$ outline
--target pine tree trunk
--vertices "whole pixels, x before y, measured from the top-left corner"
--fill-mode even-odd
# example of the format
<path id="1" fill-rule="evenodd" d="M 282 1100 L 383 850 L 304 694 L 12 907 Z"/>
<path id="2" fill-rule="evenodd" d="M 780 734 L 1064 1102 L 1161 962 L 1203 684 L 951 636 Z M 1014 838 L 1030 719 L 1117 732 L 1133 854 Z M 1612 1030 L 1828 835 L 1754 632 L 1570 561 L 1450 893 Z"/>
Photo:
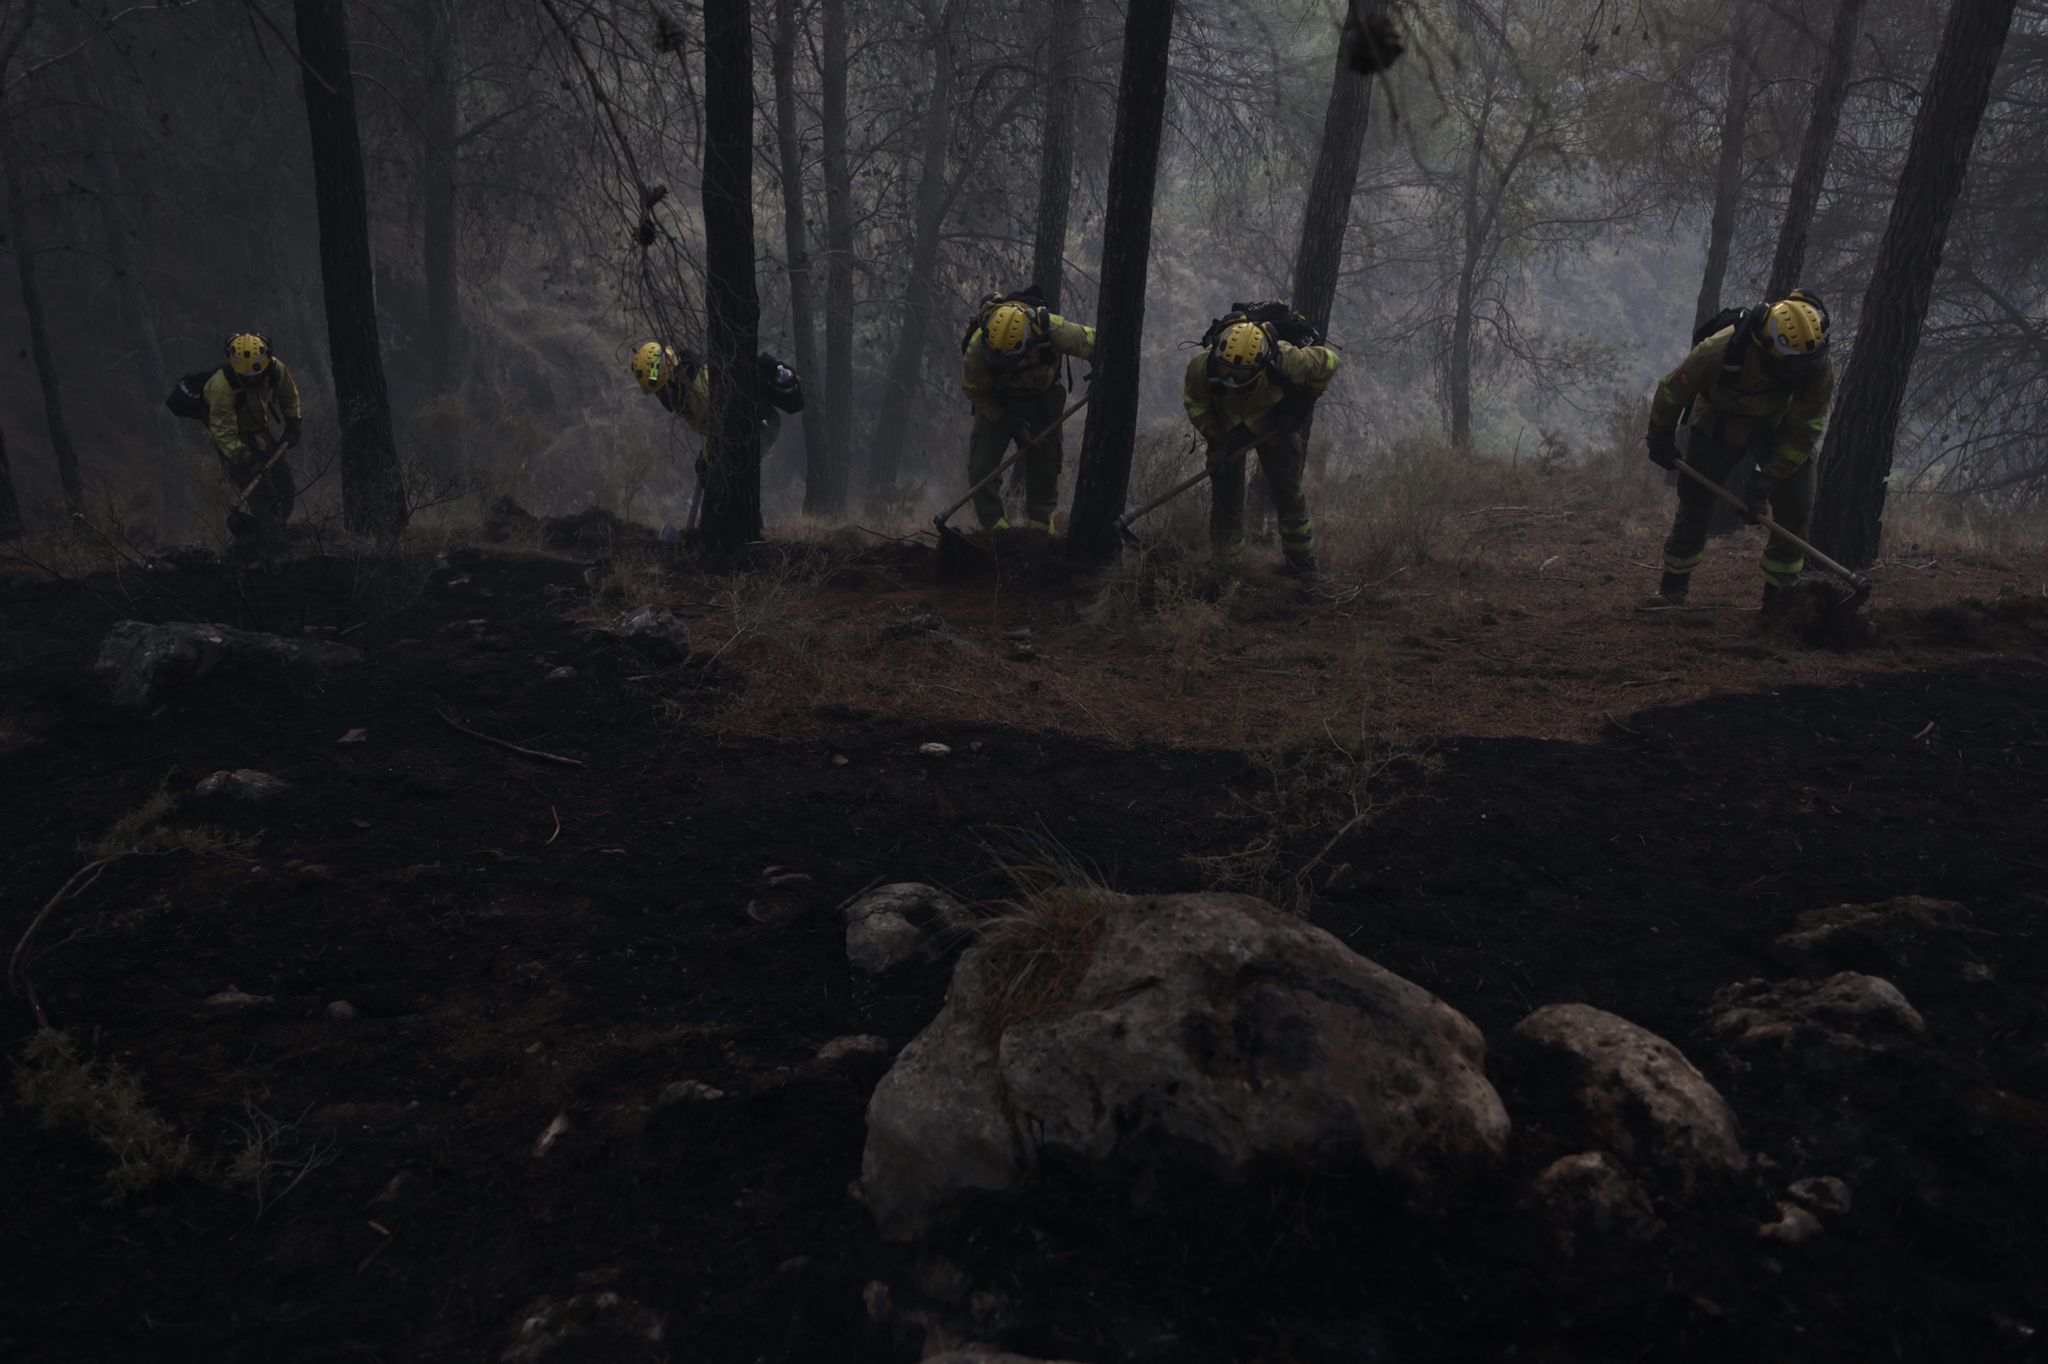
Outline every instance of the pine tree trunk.
<path id="1" fill-rule="evenodd" d="M 0 430 L 0 540 L 19 539 L 23 533 L 23 525 L 18 497 L 6 446 L 4 430 Z"/>
<path id="2" fill-rule="evenodd" d="M 1952 215 L 2016 7 L 2016 0 L 1953 0 L 1931 77 L 1917 112 L 1907 155 L 1859 318 L 1855 348 L 1836 396 L 1825 448 L 1829 456 L 1815 518 L 1815 541 L 1854 568 L 1869 564 L 1879 553 L 1887 478 L 1891 468 L 1900 413 Z"/>
<path id="3" fill-rule="evenodd" d="M 1742 188 L 1742 170 L 1751 77 L 1750 44 L 1752 0 L 1733 0 L 1733 26 L 1727 86 L 1707 257 L 1695 313 L 1695 330 L 1719 310 Z"/>
<path id="4" fill-rule="evenodd" d="M 707 560 L 726 565 L 744 545 L 760 538 L 762 523 L 758 437 L 760 390 L 757 367 L 759 306 L 756 284 L 752 190 L 753 108 L 751 0 L 704 0 L 705 146 L 702 182 L 712 410 L 701 534 Z"/>
<path id="5" fill-rule="evenodd" d="M 818 378 L 814 299 L 806 220 L 801 150 L 798 134 L 794 72 L 797 43 L 795 0 L 775 0 L 776 28 L 772 51 L 790 308 L 796 367 L 807 384 Z M 800 415 L 806 458 L 805 512 L 812 515 L 832 514 L 841 508 L 823 505 L 819 493 L 830 492 L 831 477 L 821 404 L 807 400 Z"/>
<path id="6" fill-rule="evenodd" d="M 932 80 L 922 121 L 920 162 L 913 235 L 901 324 L 869 450 L 867 485 L 870 501 L 886 501 L 893 493 L 899 476 L 911 405 L 916 401 L 935 308 L 935 280 L 949 188 L 948 161 L 957 68 L 953 39 L 961 0 L 924 0 L 932 44 Z"/>
<path id="7" fill-rule="evenodd" d="M 331 370 L 341 437 L 341 464 L 344 523 L 355 533 L 389 537 L 403 531 L 408 515 L 381 355 L 364 172 L 350 65 L 345 0 L 294 0 L 303 89 L 308 115 Z"/>
<path id="8" fill-rule="evenodd" d="M 1774 300 L 1784 297 L 1800 284 L 1812 219 L 1819 203 L 1854 68 L 1857 39 L 1866 0 L 1839 0 L 1821 79 L 1815 91 L 1809 123 L 1791 186 L 1770 274 L 1767 297 Z"/>
<path id="9" fill-rule="evenodd" d="M 1474 323 L 1479 264 L 1484 249 L 1486 229 L 1481 198 L 1481 169 L 1486 159 L 1491 112 L 1490 100 L 1475 128 L 1464 180 L 1462 211 L 1462 256 L 1455 297 L 1451 343 L 1447 360 L 1446 389 L 1451 445 L 1457 450 L 1469 450 L 1472 442 L 1472 394 Z"/>
<path id="10" fill-rule="evenodd" d="M 850 479 L 851 436 L 854 420 L 852 350 L 854 297 L 853 278 L 853 224 L 851 179 L 847 149 L 847 39 L 846 0 L 822 0 L 823 167 L 826 191 L 826 276 L 823 462 L 806 488 L 805 509 L 817 515 L 837 515 L 845 510 Z"/>
<path id="11" fill-rule="evenodd" d="M 22 150 L 14 135 L 11 116 L 0 110 L 0 156 L 4 156 L 7 199 L 8 233 L 16 260 L 19 284 L 30 342 L 30 352 L 39 387 L 52 455 L 69 510 L 76 512 L 84 509 L 82 483 L 75 449 L 65 420 L 61 387 L 51 344 L 36 260 L 38 250 L 29 227 L 26 177 L 21 161 Z"/>
<path id="12" fill-rule="evenodd" d="M 426 0 L 423 5 L 426 34 L 425 98 L 422 113 L 423 202 L 422 263 L 428 319 L 429 366 L 435 392 L 446 394 L 461 386 L 464 342 L 460 304 L 459 232 L 457 224 L 459 119 L 457 100 L 460 55 L 459 18 L 454 0 Z"/>
<path id="13" fill-rule="evenodd" d="M 1325 118 L 1302 221 L 1292 273 L 1292 304 L 1320 331 L 1327 331 L 1347 238 L 1360 159 L 1369 121 L 1373 83 L 1370 75 L 1361 76 L 1351 64 L 1350 35 L 1357 30 L 1348 24 L 1338 45 Z M 1386 14 L 1390 0 L 1368 0 L 1359 16 L 1360 23 Z M 1310 444 L 1311 460 L 1319 476 L 1327 465 L 1327 447 Z M 1302 429 L 1305 442 L 1312 436 L 1312 413 Z"/>
<path id="14" fill-rule="evenodd" d="M 1084 5 L 1083 0 L 1053 0 L 1046 10 L 1050 27 L 1047 36 L 1048 65 L 1040 81 L 1044 100 L 1036 227 L 1031 281 L 1039 285 L 1051 311 L 1061 311 L 1066 245 L 1073 174 L 1074 107 Z"/>
<path id="15" fill-rule="evenodd" d="M 1081 448 L 1070 535 L 1075 552 L 1092 562 L 1110 563 L 1118 556 L 1118 519 L 1125 507 L 1138 414 L 1143 326 L 1155 187 L 1165 107 L 1174 0 L 1128 0 L 1118 110 L 1109 171 L 1095 365 L 1098 375 Z"/>

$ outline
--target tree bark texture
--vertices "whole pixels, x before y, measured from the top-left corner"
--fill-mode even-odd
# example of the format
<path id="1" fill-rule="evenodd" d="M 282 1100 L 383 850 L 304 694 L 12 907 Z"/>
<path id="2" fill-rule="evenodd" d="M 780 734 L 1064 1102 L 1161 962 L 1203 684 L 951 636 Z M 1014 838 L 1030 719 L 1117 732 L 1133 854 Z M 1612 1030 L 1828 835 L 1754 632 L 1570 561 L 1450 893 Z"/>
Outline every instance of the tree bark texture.
<path id="1" fill-rule="evenodd" d="M 1128 0 L 1117 117 L 1109 169 L 1095 363 L 1098 376 L 1082 443 L 1069 538 L 1078 554 L 1092 562 L 1109 563 L 1117 557 L 1119 540 L 1117 520 L 1125 508 L 1139 407 L 1142 337 L 1156 177 L 1165 109 L 1174 0 Z"/>
<path id="2" fill-rule="evenodd" d="M 1472 405 L 1474 322 L 1479 271 L 1490 230 L 1481 194 L 1481 170 L 1487 159 L 1493 100 L 1489 96 L 1474 127 L 1473 140 L 1465 170 L 1462 206 L 1463 233 L 1462 256 L 1456 289 L 1446 384 L 1452 447 L 1468 451 L 1472 441 Z"/>
<path id="3" fill-rule="evenodd" d="M 807 384 L 818 380 L 815 314 L 795 88 L 795 61 L 798 31 L 795 0 L 775 0 L 775 32 L 772 53 L 790 311 L 795 364 Z M 830 496 L 835 490 L 824 431 L 824 414 L 820 403 L 807 400 L 800 415 L 806 458 L 805 512 L 812 515 L 830 515 L 843 508 L 843 480 L 838 481 L 836 504 Z"/>
<path id="4" fill-rule="evenodd" d="M 1712 214 L 1705 267 L 1695 310 L 1695 330 L 1719 310 L 1742 190 L 1743 159 L 1751 79 L 1750 40 L 1753 0 L 1733 0 L 1731 47 Z"/>
<path id="5" fill-rule="evenodd" d="M 0 430 L 0 540 L 17 539 L 24 533 L 18 497 L 6 446 L 4 430 Z"/>
<path id="6" fill-rule="evenodd" d="M 957 71 L 953 31 L 963 0 L 924 0 L 932 51 L 932 77 L 921 125 L 919 175 L 915 200 L 914 230 L 901 323 L 870 445 L 867 484 L 871 500 L 887 501 L 900 475 L 902 450 L 930 335 L 941 237 L 949 194 L 948 157 Z"/>
<path id="7" fill-rule="evenodd" d="M 68 508 L 75 512 L 84 509 L 84 498 L 76 451 L 65 419 L 61 385 L 52 347 L 36 261 L 37 249 L 29 223 L 27 179 L 22 163 L 22 149 L 15 137 L 11 115 L 0 110 L 0 155 L 5 157 L 8 230 L 16 262 L 25 320 L 29 332 L 31 360 L 38 382 L 52 456 Z"/>
<path id="8" fill-rule="evenodd" d="M 1292 272 L 1292 304 L 1320 331 L 1327 331 L 1342 264 L 1362 149 L 1369 122 L 1373 81 L 1369 75 L 1360 75 L 1351 65 L 1350 38 L 1356 27 L 1347 24 L 1338 46 L 1325 118 L 1304 211 Z M 1361 24 L 1384 15 L 1390 7 L 1389 0 L 1367 0 L 1360 17 Z M 1309 439 L 1313 412 L 1303 427 L 1304 440 Z M 1319 471 L 1326 459 L 1315 460 Z"/>
<path id="9" fill-rule="evenodd" d="M 762 526 L 758 440 L 760 389 L 757 367 L 759 306 L 756 282 L 752 193 L 753 111 L 751 0 L 706 0 L 703 10 L 705 27 L 705 151 L 702 181 L 712 409 L 701 533 L 705 556 L 714 563 L 726 564 L 744 545 L 759 538 Z"/>
<path id="10" fill-rule="evenodd" d="M 1933 70 L 1916 116 L 1906 159 L 1859 318 L 1855 347 L 1835 399 L 1824 447 L 1830 459 L 1816 509 L 1815 538 L 1822 547 L 1855 568 L 1872 563 L 1880 548 L 1884 502 L 1901 410 L 1954 209 L 2016 7 L 2016 0 L 1953 0 Z"/>
<path id="11" fill-rule="evenodd" d="M 1866 0 L 1839 0 L 1826 56 L 1789 194 L 1770 272 L 1767 295 L 1772 300 L 1783 298 L 1800 284 L 1812 219 L 1818 207 L 1854 69 L 1855 50 Z"/>
<path id="12" fill-rule="evenodd" d="M 816 479 L 806 486 L 805 508 L 819 515 L 836 515 L 846 509 L 854 418 L 852 350 L 854 298 L 853 275 L 854 234 L 850 168 L 847 150 L 847 33 L 846 0 L 822 0 L 823 56 L 821 69 L 823 166 L 826 194 L 826 250 L 823 462 Z"/>
<path id="13" fill-rule="evenodd" d="M 459 292 L 458 167 L 459 130 L 458 93 L 460 50 L 459 20 L 455 0 L 422 0 L 426 34 L 425 96 L 422 109 L 423 157 L 422 269 L 426 296 L 430 373 L 436 393 L 450 393 L 461 385 L 464 344 Z"/>
<path id="14" fill-rule="evenodd" d="M 1052 312 L 1061 311 L 1066 244 L 1073 176 L 1074 106 L 1084 10 L 1083 0 L 1053 0 L 1046 10 L 1050 27 L 1046 40 L 1047 63 L 1040 82 L 1044 100 L 1036 225 L 1031 281 L 1039 285 Z"/>
<path id="15" fill-rule="evenodd" d="M 380 343 L 364 173 L 349 57 L 345 0 L 294 0 L 303 89 L 308 115 L 331 370 L 341 436 L 341 474 L 345 525 L 357 534 L 396 536 L 409 518 L 396 448 Z"/>

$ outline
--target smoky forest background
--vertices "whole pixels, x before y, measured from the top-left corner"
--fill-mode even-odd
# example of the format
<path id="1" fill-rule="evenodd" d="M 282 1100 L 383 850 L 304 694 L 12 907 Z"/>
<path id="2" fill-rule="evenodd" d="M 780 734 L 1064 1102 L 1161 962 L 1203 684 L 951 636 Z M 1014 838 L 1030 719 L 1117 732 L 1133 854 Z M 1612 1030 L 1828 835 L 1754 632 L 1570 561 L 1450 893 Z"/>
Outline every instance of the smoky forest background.
<path id="1" fill-rule="evenodd" d="M 1910 500 L 1955 518 L 2026 512 L 2048 488 L 2048 5 L 2032 0 L 1056 0 L 216 0 L 139 4 L 0 0 L 0 126 L 10 307 L 0 311 L 0 533 L 89 523 L 167 542 L 206 535 L 217 478 L 201 432 L 162 406 L 179 374 L 215 363 L 226 333 L 263 331 L 306 389 L 308 513 L 372 534 L 510 499 L 541 514 L 599 505 L 630 519 L 681 522 L 696 440 L 634 387 L 627 360 L 651 336 L 722 354 L 770 350 L 802 371 L 809 401 L 757 470 L 716 460 L 704 526 L 713 544 L 798 518 L 900 525 L 961 485 L 968 414 L 957 389 L 958 336 L 979 297 L 1030 282 L 1104 335 L 1086 440 L 1069 445 L 1077 544 L 1103 546 L 1131 491 L 1133 443 L 1181 439 L 1177 395 L 1188 343 L 1233 300 L 1289 296 L 1344 348 L 1345 371 L 1316 417 L 1313 478 L 1365 478 L 1425 446 L 1452 460 L 1636 470 L 1649 385 L 1684 353 L 1697 318 L 1801 284 L 1831 304 L 1839 378 L 1816 536 L 1853 563 L 1877 556 L 1886 509 Z M 1386 21 L 1407 53 L 1381 72 L 1358 36 Z"/>

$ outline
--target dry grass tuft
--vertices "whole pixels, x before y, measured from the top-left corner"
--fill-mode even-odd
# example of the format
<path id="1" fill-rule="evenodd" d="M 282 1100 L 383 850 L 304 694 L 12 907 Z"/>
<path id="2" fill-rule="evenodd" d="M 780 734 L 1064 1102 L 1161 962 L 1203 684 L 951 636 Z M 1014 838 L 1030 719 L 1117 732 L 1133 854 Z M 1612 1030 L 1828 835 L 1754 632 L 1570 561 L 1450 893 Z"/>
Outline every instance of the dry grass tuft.
<path id="1" fill-rule="evenodd" d="M 33 1033 L 22 1047 L 14 1075 L 17 1097 L 48 1128 L 82 1135 L 101 1148 L 115 1163 L 103 1178 L 109 1204 L 124 1201 L 169 1180 L 196 1173 L 199 1167 L 188 1138 L 181 1136 L 147 1103 L 139 1080 L 115 1062 L 99 1062 L 83 1056 L 66 1032 L 45 1028 Z"/>
<path id="2" fill-rule="evenodd" d="M 1070 1003 L 1095 954 L 1104 916 L 1121 898 L 1107 884 L 1101 873 L 1043 832 L 1015 830 L 1002 833 L 985 845 L 1014 891 L 981 926 L 984 971 L 989 972 L 1000 1001 L 993 1024 L 997 1033 L 1016 1023 L 1057 1013 Z"/>
<path id="3" fill-rule="evenodd" d="M 1228 853 L 1188 858 L 1217 888 L 1251 894 L 1295 913 L 1306 913 L 1337 867 L 1337 851 L 1408 795 L 1396 783 L 1404 771 L 1424 780 L 1442 766 L 1437 756 L 1372 737 L 1362 723 L 1357 737 L 1343 741 L 1326 729 L 1320 743 L 1279 745 L 1251 757 L 1260 779 L 1251 795 L 1237 797 L 1236 819 L 1248 828 L 1244 843 Z"/>

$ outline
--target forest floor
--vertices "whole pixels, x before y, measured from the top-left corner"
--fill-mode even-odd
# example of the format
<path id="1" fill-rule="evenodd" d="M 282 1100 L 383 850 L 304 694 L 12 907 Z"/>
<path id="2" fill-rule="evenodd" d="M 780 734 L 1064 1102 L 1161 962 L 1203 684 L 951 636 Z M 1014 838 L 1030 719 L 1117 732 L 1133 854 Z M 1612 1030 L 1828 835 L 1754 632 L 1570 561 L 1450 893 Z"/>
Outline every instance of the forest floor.
<path id="1" fill-rule="evenodd" d="M 942 1340 L 975 1338 L 1053 1359 L 1163 1361 L 2033 1358 L 2048 1307 L 2048 558 L 1889 561 L 1875 569 L 1874 638 L 1832 647 L 1759 622 L 1753 531 L 1715 543 L 1690 610 L 1641 614 L 1656 546 L 1627 527 L 1508 509 L 1473 514 L 1468 544 L 1311 597 L 1262 566 L 1242 593 L 1213 604 L 1154 564 L 1090 583 L 1058 572 L 1027 537 L 1007 540 L 1005 573 L 945 584 L 922 546 L 796 550 L 730 580 L 696 576 L 649 547 L 455 544 L 409 556 L 307 557 L 239 582 L 215 567 L 0 575 L 0 766 L 10 817 L 0 856 L 0 948 L 9 949 L 110 828 L 148 806 L 186 849 L 119 859 L 43 924 L 27 967 L 49 1021 L 75 1048 L 35 1073 L 101 1095 L 52 1125 L 15 1088 L 0 1105 L 0 1358 L 27 1361 L 628 1360 L 913 1361 Z M 1844 1174 L 1856 1188 L 1853 1214 L 1806 1247 L 1761 1243 L 1748 1207 L 1691 1231 L 1651 1282 L 1571 1297 L 1528 1251 L 1489 1241 L 1484 1213 L 1421 1226 L 1330 1186 L 1200 1191 L 1135 1207 L 1055 1185 L 1004 1198 L 923 1246 L 882 1243 L 857 1192 L 868 1093 L 944 997 L 941 967 L 870 981 L 848 970 L 839 905 L 876 881 L 927 880 L 983 903 L 1004 895 L 1003 850 L 1018 831 L 1053 839 L 1128 891 L 1260 888 L 1500 1035 L 1537 1005 L 1584 1000 L 1671 1037 L 1730 1095 L 1750 1146 L 1795 1174 Z M 1729 982 L 1782 972 L 1773 940 L 1813 909 L 1914 893 L 1967 904 L 1991 970 L 1966 981 L 1930 953 L 1886 965 L 1928 1022 L 1928 1058 L 1812 1098 L 1839 1120 L 1822 1132 L 1699 1042 L 1701 1009 Z M 209 621 L 342 641 L 365 656 L 321 680 L 223 667 L 141 716 L 111 707 L 92 659 L 116 619 Z M 655 666 L 599 626 L 647 601 L 689 617 L 697 651 L 688 665 Z M 289 784 L 263 804 L 191 794 L 210 772 L 248 767 Z M 19 1058 L 39 1034 L 25 1001 L 10 998 L 1 1040 Z M 602 1319 L 611 1336 L 548 1346 L 548 1322 Z M 582 764 L 539 762 L 458 732 L 437 711 L 474 730 Z M 1327 849 L 1333 802 L 1370 815 Z M 716 1101 L 657 1102 L 679 1080 L 723 1091 Z M 857 1035 L 887 1046 L 820 1060 L 825 1044 Z"/>

